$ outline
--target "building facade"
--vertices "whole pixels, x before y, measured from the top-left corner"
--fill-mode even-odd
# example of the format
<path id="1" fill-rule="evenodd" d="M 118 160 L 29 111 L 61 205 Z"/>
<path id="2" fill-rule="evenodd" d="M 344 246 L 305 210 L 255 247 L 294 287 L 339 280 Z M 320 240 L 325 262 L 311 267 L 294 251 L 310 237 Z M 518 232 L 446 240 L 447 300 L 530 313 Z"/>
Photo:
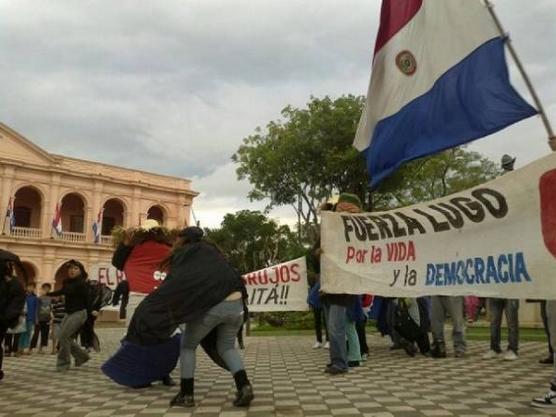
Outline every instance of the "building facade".
<path id="1" fill-rule="evenodd" d="M 50 154 L 7 126 L 0 123 L 0 212 L 3 217 L 2 232 L 0 236 L 0 247 L 18 254 L 23 262 L 28 278 L 40 284 L 44 282 L 59 284 L 63 278 L 62 265 L 69 259 L 79 259 L 87 268 L 109 263 L 113 252 L 111 231 L 114 226 L 130 227 L 139 225 L 148 218 L 155 219 L 168 228 L 181 228 L 187 225 L 193 200 L 198 193 L 191 190 L 191 182 L 186 179 L 156 174 L 58 155 Z M 53 222 L 59 214 L 62 230 L 53 228 Z M 100 237 L 93 230 L 93 224 L 99 220 Z M 14 216 L 6 216 L 10 210 Z"/>

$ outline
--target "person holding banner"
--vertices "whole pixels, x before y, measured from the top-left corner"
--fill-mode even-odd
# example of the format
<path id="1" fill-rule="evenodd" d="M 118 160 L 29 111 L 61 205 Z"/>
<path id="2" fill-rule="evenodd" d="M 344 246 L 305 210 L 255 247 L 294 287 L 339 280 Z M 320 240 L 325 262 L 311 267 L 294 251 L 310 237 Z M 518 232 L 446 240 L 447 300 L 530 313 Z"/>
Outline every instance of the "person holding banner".
<path id="1" fill-rule="evenodd" d="M 498 357 L 502 354 L 502 350 L 500 346 L 502 314 L 505 312 L 508 330 L 508 346 L 507 350 L 504 354 L 502 359 L 511 361 L 518 359 L 519 331 L 519 321 L 518 317 L 519 303 L 519 299 L 489 298 L 488 303 L 490 318 L 490 350 L 483 355 L 483 359 L 493 359 Z M 503 174 L 513 171 L 516 158 L 512 158 L 510 155 L 504 154 L 501 159 L 501 166 L 503 170 Z"/>
<path id="2" fill-rule="evenodd" d="M 325 318 L 328 325 L 329 340 L 330 346 L 330 364 L 325 368 L 325 372 L 332 375 L 342 374 L 348 372 L 348 354 L 346 345 L 346 341 L 348 328 L 347 309 L 353 306 L 356 301 L 356 295 L 348 294 L 323 294 L 322 300 L 325 310 Z M 348 193 L 341 193 L 338 200 L 335 211 L 339 212 L 360 213 L 362 209 L 362 203 L 358 196 Z M 352 323 L 355 337 L 350 337 L 350 341 L 357 346 L 352 345 L 352 349 L 360 349 L 354 324 Z"/>

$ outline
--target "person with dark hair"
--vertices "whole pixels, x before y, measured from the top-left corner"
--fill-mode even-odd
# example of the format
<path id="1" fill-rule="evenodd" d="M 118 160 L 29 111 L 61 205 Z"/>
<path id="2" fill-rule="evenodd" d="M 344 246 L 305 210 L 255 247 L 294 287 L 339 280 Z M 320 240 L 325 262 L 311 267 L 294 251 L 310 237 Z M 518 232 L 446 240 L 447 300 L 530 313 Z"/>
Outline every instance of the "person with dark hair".
<path id="1" fill-rule="evenodd" d="M 69 370 L 71 363 L 71 356 L 75 357 L 75 366 L 79 367 L 90 360 L 90 355 L 77 344 L 74 338 L 86 321 L 89 314 L 95 314 L 90 309 L 89 291 L 87 281 L 88 276 L 82 263 L 76 260 L 70 260 L 65 265 L 67 269 L 67 279 L 64 280 L 62 288 L 58 291 L 50 292 L 48 296 L 64 296 L 65 302 L 66 315 L 61 324 L 59 339 L 59 348 L 57 360 L 56 369 L 61 372 Z"/>
<path id="2" fill-rule="evenodd" d="M 4 339 L 9 328 L 16 326 L 18 322 L 21 312 L 25 304 L 25 295 L 23 287 L 13 275 L 13 267 L 11 261 L 6 260 L 11 256 L 16 257 L 9 252 L 0 250 L 0 380 L 4 379 L 4 373 L 2 369 L 4 352 Z"/>
<path id="3" fill-rule="evenodd" d="M 39 340 L 39 334 L 40 336 L 40 346 L 37 353 L 43 353 L 43 348 L 48 347 L 48 338 L 50 327 L 50 323 L 52 316 L 52 300 L 47 294 L 51 291 L 52 287 L 48 282 L 41 285 L 41 294 L 38 300 L 38 310 L 37 317 L 38 321 L 35 327 L 33 337 L 31 341 L 30 350 L 32 350 L 37 347 Z"/>

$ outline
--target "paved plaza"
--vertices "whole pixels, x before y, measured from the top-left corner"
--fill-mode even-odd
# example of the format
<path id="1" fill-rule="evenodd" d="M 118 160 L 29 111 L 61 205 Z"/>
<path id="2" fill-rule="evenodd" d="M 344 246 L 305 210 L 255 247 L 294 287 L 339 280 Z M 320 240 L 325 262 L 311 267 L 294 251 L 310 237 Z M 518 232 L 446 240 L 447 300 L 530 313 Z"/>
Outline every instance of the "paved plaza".
<path id="1" fill-rule="evenodd" d="M 322 372 L 327 361 L 327 350 L 312 350 L 313 339 L 308 336 L 251 337 L 246 340 L 245 361 L 249 375 L 254 385 L 256 398 L 249 409 L 238 409 L 231 405 L 234 395 L 233 378 L 213 365 L 199 350 L 196 380 L 196 400 L 198 405 L 195 409 L 169 408 L 168 403 L 178 388 L 156 385 L 149 389 L 132 390 L 112 383 L 98 370 L 101 364 L 117 347 L 124 329 L 100 329 L 99 334 L 103 344 L 103 351 L 94 355 L 92 360 L 83 367 L 61 374 L 54 371 L 55 356 L 37 354 L 18 358 L 5 358 L 6 379 L 0 383 L 0 416 L 82 417 L 125 416 L 201 416 L 205 417 L 326 416 L 408 417 L 417 416 L 546 416 L 547 412 L 529 407 L 530 398 L 545 391 L 552 367 L 538 364 L 538 359 L 546 355 L 546 344 L 535 342 L 522 342 L 520 359 L 514 362 L 480 360 L 488 342 L 470 342 L 467 358 L 436 360 L 422 357 L 410 358 L 401 351 L 389 352 L 387 339 L 369 335 L 371 354 L 368 362 L 346 375 L 330 376 Z"/>

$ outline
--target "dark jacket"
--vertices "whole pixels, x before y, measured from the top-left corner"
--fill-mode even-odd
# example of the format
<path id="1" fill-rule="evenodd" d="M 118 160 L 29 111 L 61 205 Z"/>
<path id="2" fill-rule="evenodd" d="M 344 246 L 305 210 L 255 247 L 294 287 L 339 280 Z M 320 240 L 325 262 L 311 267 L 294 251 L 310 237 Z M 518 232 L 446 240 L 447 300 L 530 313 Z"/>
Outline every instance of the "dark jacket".
<path id="1" fill-rule="evenodd" d="M 80 278 L 69 279 L 69 278 L 64 281 L 61 289 L 47 294 L 50 296 L 57 296 L 64 295 L 65 299 L 65 310 L 68 315 L 81 310 L 86 310 L 90 315 L 92 304 L 90 297 L 89 285 L 85 278 Z"/>
<path id="2" fill-rule="evenodd" d="M 25 303 L 25 292 L 20 282 L 15 278 L 11 278 L 8 282 L 5 277 L 0 277 L 0 326 L 4 326 L 10 328 L 16 325 Z"/>
<path id="3" fill-rule="evenodd" d="M 179 325 L 199 319 L 210 309 L 222 301 L 229 295 L 236 291 L 245 292 L 245 287 L 240 275 L 228 262 L 218 250 L 208 243 L 202 241 L 184 247 L 176 252 L 172 257 L 170 264 L 170 273 L 160 287 L 146 297 L 138 306 L 131 321 L 126 338 L 127 341 L 143 345 L 151 345 L 163 343 L 168 340 Z"/>

